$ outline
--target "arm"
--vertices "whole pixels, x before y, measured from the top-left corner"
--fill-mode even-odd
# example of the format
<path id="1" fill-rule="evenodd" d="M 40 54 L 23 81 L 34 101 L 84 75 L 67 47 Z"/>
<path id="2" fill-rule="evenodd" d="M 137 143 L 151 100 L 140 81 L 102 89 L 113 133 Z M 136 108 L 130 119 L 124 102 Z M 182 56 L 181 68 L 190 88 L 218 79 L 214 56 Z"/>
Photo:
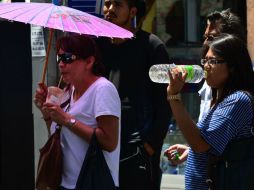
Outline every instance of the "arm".
<path id="1" fill-rule="evenodd" d="M 175 119 L 187 142 L 192 149 L 196 152 L 203 152 L 208 151 L 211 147 L 203 138 L 201 135 L 200 131 L 194 122 L 189 115 L 184 106 L 181 100 L 171 100 L 168 98 L 169 104 L 170 102 L 171 109 Z M 184 83 L 185 80 L 187 75 L 185 74 L 182 75 L 181 73 L 175 74 L 174 76 L 169 72 L 170 81 L 171 81 L 169 85 L 168 84 L 167 92 L 168 96 L 173 95 L 174 95 L 180 92 L 183 87 Z"/>
<path id="2" fill-rule="evenodd" d="M 96 118 L 98 123 L 98 127 L 96 130 L 96 136 L 100 145 L 101 145 L 101 148 L 109 152 L 112 152 L 116 147 L 118 143 L 118 141 L 119 119 L 117 117 L 109 115 L 104 115 Z M 93 132 L 94 129 L 85 124 L 80 122 L 81 121 L 77 121 L 73 127 L 70 127 L 67 122 L 67 124 L 65 124 L 70 130 L 79 136 L 83 138 L 88 142 L 90 142 Z"/>
<path id="3" fill-rule="evenodd" d="M 97 118 L 98 124 L 98 130 L 96 130 L 96 135 L 100 144 L 102 145 L 102 148 L 110 152 L 114 150 L 117 146 L 118 142 L 119 126 L 119 118 L 118 118 L 114 116 L 101 116 Z"/>
<path id="4" fill-rule="evenodd" d="M 147 130 L 143 133 L 144 139 L 144 146 L 150 155 L 156 150 L 160 150 L 163 143 L 163 139 L 164 139 L 168 130 L 169 123 L 171 118 L 171 111 L 167 104 L 165 100 L 167 95 L 165 90 L 167 85 L 154 83 L 148 78 L 149 94 L 150 98 L 148 102 L 151 105 L 147 107 L 146 113 L 147 111 L 150 117 L 147 119 L 151 121 L 146 124 Z M 150 54 L 151 56 L 148 70 L 152 64 L 167 64 L 169 61 L 169 57 L 164 45 L 159 40 L 155 38 L 153 44 L 157 46 L 150 49 Z M 147 70 L 147 77 L 149 77 Z"/>
<path id="5" fill-rule="evenodd" d="M 114 150 L 118 144 L 119 125 L 120 111 L 120 100 L 116 90 L 112 84 L 107 83 L 107 84 L 101 86 L 95 89 L 94 94 L 95 94 L 94 101 L 87 103 L 92 104 L 93 108 L 91 112 L 84 112 L 89 114 L 95 125 L 97 126 L 96 131 L 96 135 L 99 143 L 103 149 L 110 152 Z M 85 140 L 85 141 L 90 142 L 92 135 L 94 131 L 94 128 L 90 126 L 84 121 L 82 122 L 76 118 L 76 123 L 70 123 L 71 118 L 75 118 L 75 115 L 73 116 L 69 113 L 64 112 L 60 107 L 60 106 L 48 103 L 44 104 L 48 110 L 53 121 L 66 127 L 71 131 Z M 101 95 L 103 92 L 103 96 Z M 82 105 L 85 106 L 86 104 Z"/>
<path id="6" fill-rule="evenodd" d="M 34 99 L 34 102 L 37 108 L 41 111 L 42 115 L 42 117 L 44 120 L 46 124 L 48 132 L 48 135 L 50 135 L 50 128 L 52 121 L 50 117 L 48 112 L 44 111 L 43 106 L 46 100 L 47 94 L 47 86 L 45 84 L 41 83 L 38 84 L 39 88 L 37 88 Z"/>
<path id="7" fill-rule="evenodd" d="M 113 151 L 116 147 L 118 143 L 119 118 L 115 116 L 107 115 L 103 115 L 96 118 L 97 122 L 98 122 L 98 126 L 96 130 L 96 135 L 99 143 L 102 147 L 105 150 L 109 152 Z M 73 116 L 63 111 L 60 107 L 60 106 L 49 103 L 45 103 L 45 107 L 44 109 L 50 113 L 50 118 L 51 116 L 52 120 L 61 125 L 68 128 L 74 133 L 84 139 L 85 141 L 90 142 L 94 130 L 95 129 L 77 120 L 75 124 L 73 125 L 69 123 L 70 119 L 74 117 Z"/>
<path id="8" fill-rule="evenodd" d="M 158 150 L 162 147 L 163 141 L 168 131 L 168 127 L 170 122 L 171 116 L 171 112 L 170 108 L 167 104 L 166 99 L 166 85 L 160 84 L 152 84 L 152 83 L 149 85 L 153 86 L 152 91 L 152 95 L 151 99 L 152 100 L 147 103 L 152 105 L 151 106 L 147 111 L 151 113 L 150 116 L 151 116 L 150 120 L 152 120 L 146 124 L 148 129 L 145 134 L 144 136 L 144 140 L 145 144 L 144 145 L 147 151 L 150 151 L 146 148 L 146 144 L 150 145 L 152 149 Z"/>

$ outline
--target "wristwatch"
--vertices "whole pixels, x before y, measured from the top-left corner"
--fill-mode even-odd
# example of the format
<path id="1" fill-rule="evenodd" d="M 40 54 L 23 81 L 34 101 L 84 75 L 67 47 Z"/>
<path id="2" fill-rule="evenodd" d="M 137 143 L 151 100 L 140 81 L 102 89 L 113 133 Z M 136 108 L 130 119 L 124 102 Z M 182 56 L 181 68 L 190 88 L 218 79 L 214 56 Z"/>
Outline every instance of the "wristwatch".
<path id="1" fill-rule="evenodd" d="M 181 95 L 182 94 L 178 93 L 174 95 L 168 95 L 167 98 L 168 101 L 174 100 L 179 101 L 181 100 Z"/>
<path id="2" fill-rule="evenodd" d="M 68 125 L 71 130 L 75 125 L 76 123 L 77 122 L 75 118 L 71 118 L 68 122 Z"/>

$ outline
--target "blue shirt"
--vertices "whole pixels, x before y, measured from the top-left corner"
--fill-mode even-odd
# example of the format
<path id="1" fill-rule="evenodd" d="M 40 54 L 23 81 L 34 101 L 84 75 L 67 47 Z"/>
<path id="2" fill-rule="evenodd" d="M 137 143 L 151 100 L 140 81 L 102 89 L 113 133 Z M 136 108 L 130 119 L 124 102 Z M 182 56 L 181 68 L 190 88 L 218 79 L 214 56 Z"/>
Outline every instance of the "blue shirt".
<path id="1" fill-rule="evenodd" d="M 200 130 L 202 136 L 207 143 L 211 145 L 209 152 L 218 155 L 222 154 L 228 142 L 234 139 L 238 139 L 252 136 L 251 132 L 253 113 L 252 108 L 252 104 L 250 98 L 245 93 L 241 91 L 237 91 L 227 97 L 220 103 L 211 108 L 207 115 L 200 121 L 197 125 Z M 206 174 L 208 158 L 208 152 L 196 153 L 191 148 L 188 157 L 187 164 L 185 172 L 185 185 L 187 190 L 202 190 L 209 189 L 205 181 L 206 179 Z"/>

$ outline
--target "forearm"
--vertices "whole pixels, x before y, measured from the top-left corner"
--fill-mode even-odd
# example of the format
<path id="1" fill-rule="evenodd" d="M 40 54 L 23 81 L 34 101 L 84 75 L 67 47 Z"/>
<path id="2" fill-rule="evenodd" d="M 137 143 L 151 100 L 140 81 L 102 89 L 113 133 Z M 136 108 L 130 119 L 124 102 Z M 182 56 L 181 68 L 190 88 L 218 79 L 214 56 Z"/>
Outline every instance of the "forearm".
<path id="1" fill-rule="evenodd" d="M 206 143 L 206 142 L 202 137 L 200 131 L 193 120 L 191 118 L 187 112 L 182 102 L 181 101 L 173 100 L 169 100 L 170 105 L 172 110 L 172 112 L 177 123 L 177 124 L 186 140 L 190 147 L 196 152 L 204 152 L 210 149 L 210 145 Z"/>
<path id="2" fill-rule="evenodd" d="M 87 142 L 89 143 L 91 139 L 92 135 L 94 131 L 94 128 L 90 127 L 87 125 L 83 123 L 78 120 L 75 121 L 77 122 L 73 125 L 71 127 L 67 121 L 66 124 L 64 126 L 68 128 L 71 132 L 75 133 L 75 134 L 83 139 Z"/>
<path id="3" fill-rule="evenodd" d="M 46 125 L 48 134 L 48 136 L 49 138 L 51 134 L 50 130 L 52 122 L 52 119 L 51 118 L 48 114 L 44 113 L 41 109 L 42 116 L 43 114 L 42 118 L 44 121 Z"/>
<path id="4" fill-rule="evenodd" d="M 53 121 L 49 118 L 50 119 L 44 119 L 44 121 L 45 121 L 48 133 L 49 138 L 51 134 L 50 129 L 52 122 Z"/>
<path id="5" fill-rule="evenodd" d="M 169 121 L 168 123 L 164 125 L 160 125 L 156 124 L 155 123 L 154 128 L 153 128 L 147 133 L 142 135 L 143 137 L 143 139 L 141 140 L 145 141 L 143 142 L 148 144 L 156 151 L 160 149 L 163 143 L 165 137 L 168 130 Z"/>
<path id="6" fill-rule="evenodd" d="M 116 147 L 118 143 L 118 120 L 110 122 L 106 121 L 108 119 L 104 119 L 104 121 L 102 121 L 106 124 L 98 124 L 98 126 L 96 129 L 96 135 L 99 145 L 100 143 L 101 148 L 109 152 L 113 151 Z M 93 134 L 95 129 L 77 120 L 76 119 L 76 123 L 72 126 L 70 126 L 67 122 L 66 127 L 67 127 L 74 133 L 82 138 L 89 143 Z"/>
<path id="7" fill-rule="evenodd" d="M 165 85 L 152 84 L 149 85 L 153 86 L 153 87 L 150 94 L 151 94 L 151 99 L 146 103 L 150 106 L 146 106 L 146 108 L 145 112 L 147 115 L 145 120 L 147 125 L 144 127 L 148 129 L 144 132 L 144 141 L 151 145 L 156 151 L 161 149 L 163 142 L 164 139 L 168 131 L 168 126 L 169 126 L 172 115 L 171 110 L 166 101 L 167 95 L 165 90 L 167 86 Z"/>
<path id="8" fill-rule="evenodd" d="M 101 128 L 97 128 L 96 133 L 96 135 L 100 145 L 101 145 L 101 148 L 109 152 L 111 152 L 115 150 L 118 144 L 118 126 L 117 129 L 114 129 L 115 133 L 117 134 L 116 137 L 112 138 L 112 136 L 107 134 L 107 132 L 103 131 L 105 130 Z"/>

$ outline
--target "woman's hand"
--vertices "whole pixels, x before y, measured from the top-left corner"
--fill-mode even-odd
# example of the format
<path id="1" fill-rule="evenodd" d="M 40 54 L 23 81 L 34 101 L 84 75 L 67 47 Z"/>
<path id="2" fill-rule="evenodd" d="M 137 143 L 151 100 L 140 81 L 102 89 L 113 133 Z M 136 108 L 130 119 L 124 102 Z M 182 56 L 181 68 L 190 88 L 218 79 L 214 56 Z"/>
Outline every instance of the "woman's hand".
<path id="1" fill-rule="evenodd" d="M 46 100 L 47 94 L 47 87 L 44 83 L 40 83 L 39 82 L 38 87 L 36 90 L 34 101 L 35 105 L 41 110 L 43 105 Z"/>
<path id="2" fill-rule="evenodd" d="M 189 151 L 189 147 L 185 145 L 177 144 L 170 146 L 169 148 L 164 151 L 164 155 L 167 156 L 168 160 L 174 165 L 180 164 L 187 160 L 188 155 Z M 176 151 L 179 155 L 179 157 L 176 156 Z"/>
<path id="3" fill-rule="evenodd" d="M 47 91 L 48 87 L 43 83 L 39 83 L 38 85 L 38 89 L 37 87 L 34 99 L 34 102 L 37 108 L 42 112 L 43 116 L 44 119 L 48 121 L 49 119 L 50 121 L 50 117 L 48 113 L 44 111 L 43 106 L 46 101 L 47 93 Z"/>
<path id="4" fill-rule="evenodd" d="M 170 82 L 167 88 L 167 94 L 170 95 L 174 95 L 179 93 L 182 89 L 185 83 L 186 77 L 187 77 L 187 73 L 183 73 L 177 69 L 177 67 L 172 69 L 167 73 L 169 74 Z"/>
<path id="5" fill-rule="evenodd" d="M 43 112 L 47 113 L 51 119 L 53 121 L 60 125 L 62 125 L 66 126 L 68 122 L 71 117 L 70 115 L 65 112 L 64 111 L 60 106 L 55 104 L 49 103 L 44 103 L 43 106 Z"/>

